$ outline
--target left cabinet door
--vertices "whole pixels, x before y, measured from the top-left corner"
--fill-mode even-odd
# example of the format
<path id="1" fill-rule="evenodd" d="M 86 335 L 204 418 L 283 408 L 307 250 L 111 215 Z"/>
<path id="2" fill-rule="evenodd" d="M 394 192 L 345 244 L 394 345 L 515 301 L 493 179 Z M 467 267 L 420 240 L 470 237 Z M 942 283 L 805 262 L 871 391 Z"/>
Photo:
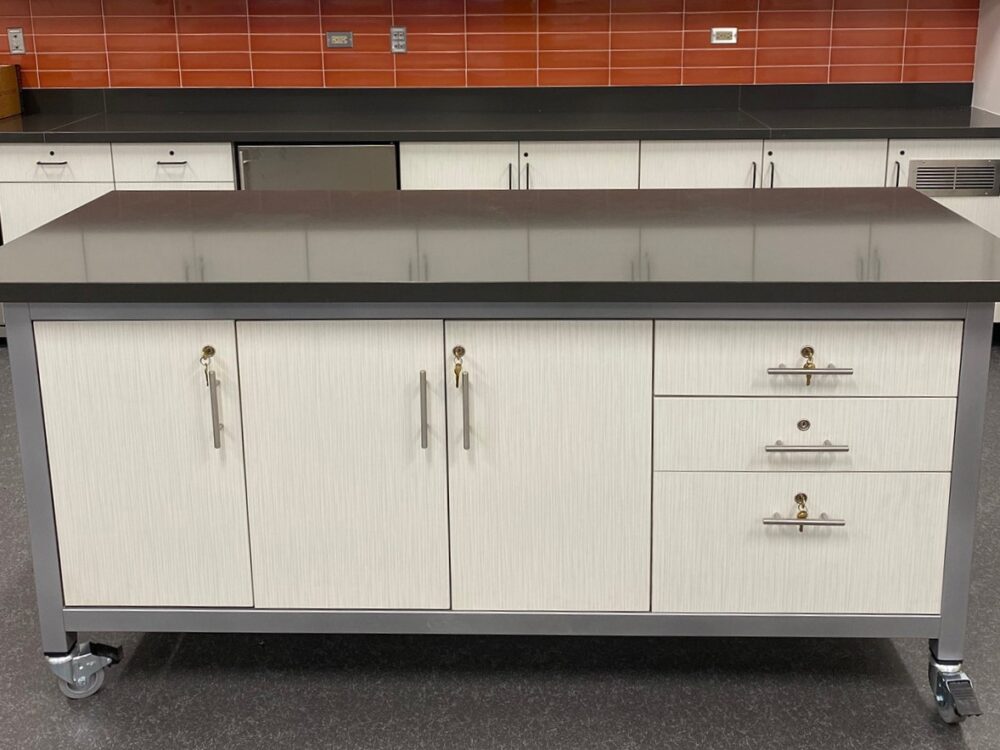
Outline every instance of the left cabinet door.
<path id="1" fill-rule="evenodd" d="M 228 321 L 37 322 L 34 327 L 65 602 L 68 606 L 252 606 L 252 594 L 234 322 Z M 210 365 L 218 380 L 216 411 L 200 359 L 205 345 L 216 349 Z M 215 415 L 224 426 L 216 449 L 214 436 Z"/>
<path id="2" fill-rule="evenodd" d="M 444 416 L 443 325 L 440 320 L 267 321 L 238 323 L 246 448 L 248 498 L 256 607 L 268 608 L 448 609 L 450 605 L 447 490 Z"/>
<path id="3" fill-rule="evenodd" d="M 0 183 L 0 229 L 4 243 L 9 242 L 113 190 L 114 183 L 56 182 L 26 182 L 22 183 Z"/>

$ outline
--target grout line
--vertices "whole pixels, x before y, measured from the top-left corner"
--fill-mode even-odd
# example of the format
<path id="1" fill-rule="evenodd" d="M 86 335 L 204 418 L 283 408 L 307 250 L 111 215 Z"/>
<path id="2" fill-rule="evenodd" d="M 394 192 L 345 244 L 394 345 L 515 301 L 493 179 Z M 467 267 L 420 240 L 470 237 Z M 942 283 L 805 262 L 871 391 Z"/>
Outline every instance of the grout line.
<path id="1" fill-rule="evenodd" d="M 687 17 L 686 0 L 682 0 L 681 37 L 681 52 L 680 75 L 680 80 L 679 85 L 684 86 L 685 70 L 687 66 L 685 65 L 686 51 L 686 34 L 687 30 L 686 25 Z"/>
<path id="2" fill-rule="evenodd" d="M 758 60 L 758 54 L 760 45 L 759 41 L 760 35 L 760 0 L 758 0 L 755 20 L 754 41 L 753 82 L 756 86 L 757 82 Z"/>
<path id="3" fill-rule="evenodd" d="M 828 38 L 827 84 L 831 82 L 832 74 L 833 35 L 836 9 L 836 0 L 832 0 L 830 12 L 830 26 Z"/>
<path id="4" fill-rule="evenodd" d="M 174 24 L 175 46 L 176 44 L 177 58 L 178 84 L 180 88 L 184 88 L 183 77 L 183 67 L 181 61 L 181 55 L 179 39 L 180 34 L 179 31 L 178 9 L 177 4 L 178 0 L 173 0 L 172 5 L 174 13 L 173 18 Z"/>
<path id="5" fill-rule="evenodd" d="M 252 89 L 254 87 L 255 81 L 252 51 L 252 38 L 250 24 L 250 19 L 249 4 L 247 0 L 243 0 L 243 4 L 245 9 L 246 26 L 247 34 L 247 46 L 248 62 L 250 77 L 250 83 Z"/>
<path id="6" fill-rule="evenodd" d="M 389 35 L 390 39 L 390 47 L 389 51 L 391 56 L 393 77 L 393 87 L 398 88 L 398 79 L 396 61 L 396 54 L 391 52 L 391 31 Z M 396 20 L 394 4 L 395 0 L 390 0 L 390 26 L 396 26 Z"/>
<path id="7" fill-rule="evenodd" d="M 326 55 L 327 51 L 326 42 L 326 31 L 323 23 L 322 0 L 316 0 L 317 4 L 318 21 L 320 28 L 320 35 L 321 85 L 322 89 L 327 87 L 326 80 Z"/>
<path id="8" fill-rule="evenodd" d="M 607 35 L 608 57 L 608 86 L 611 86 L 612 77 L 612 9 L 612 0 L 608 0 L 608 30 Z"/>
<path id="9" fill-rule="evenodd" d="M 102 36 L 105 58 L 107 83 L 107 87 L 111 87 L 110 73 L 111 75 L 110 57 L 108 49 L 108 39 L 106 25 L 106 20 L 104 8 L 104 0 L 101 0 L 101 16 Z"/>
<path id="10" fill-rule="evenodd" d="M 900 78 L 899 82 L 902 83 L 905 79 L 906 53 L 907 42 L 909 22 L 910 0 L 907 0 L 905 9 L 903 35 L 902 50 L 902 57 L 900 65 Z"/>

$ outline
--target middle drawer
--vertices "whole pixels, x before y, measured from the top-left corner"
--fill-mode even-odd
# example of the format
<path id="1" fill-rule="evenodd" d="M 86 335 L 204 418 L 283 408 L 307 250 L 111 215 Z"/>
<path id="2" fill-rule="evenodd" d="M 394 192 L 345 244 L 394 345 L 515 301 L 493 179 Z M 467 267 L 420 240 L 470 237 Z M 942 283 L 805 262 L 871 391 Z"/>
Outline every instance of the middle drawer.
<path id="1" fill-rule="evenodd" d="M 956 399 L 932 398 L 680 398 L 656 398 L 654 402 L 654 470 L 667 471 L 950 471 Z"/>

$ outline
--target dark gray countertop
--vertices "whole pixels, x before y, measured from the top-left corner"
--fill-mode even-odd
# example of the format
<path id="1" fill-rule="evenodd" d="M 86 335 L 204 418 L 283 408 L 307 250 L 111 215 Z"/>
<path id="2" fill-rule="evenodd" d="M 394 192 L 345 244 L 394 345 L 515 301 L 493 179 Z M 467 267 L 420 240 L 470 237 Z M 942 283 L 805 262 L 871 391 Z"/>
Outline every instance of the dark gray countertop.
<path id="1" fill-rule="evenodd" d="M 0 299 L 9 302 L 773 302 L 967 302 L 1000 300 L 1000 240 L 911 189 L 781 189 L 777 190 L 388 192 L 186 192 L 110 193 L 0 249 Z"/>
<path id="2" fill-rule="evenodd" d="M 821 138 L 1000 138 L 1000 116 L 968 107 L 939 108 L 847 108 L 756 110 L 717 109 L 651 112 L 479 112 L 475 111 L 310 113 L 306 112 L 178 112 L 164 113 L 34 114 L 0 120 L 0 142 L 41 142 L 213 141 L 259 143 L 369 142 L 427 140 L 504 140 Z"/>

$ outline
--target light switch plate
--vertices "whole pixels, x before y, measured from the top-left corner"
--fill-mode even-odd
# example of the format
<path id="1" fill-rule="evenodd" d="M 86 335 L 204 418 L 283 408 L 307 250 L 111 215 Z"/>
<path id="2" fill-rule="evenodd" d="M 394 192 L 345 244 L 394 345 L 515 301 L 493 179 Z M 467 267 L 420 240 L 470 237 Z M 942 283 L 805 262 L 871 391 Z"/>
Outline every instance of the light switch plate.
<path id="1" fill-rule="evenodd" d="M 326 34 L 326 46 L 330 49 L 353 48 L 353 32 L 349 31 L 328 31 Z"/>
<path id="2" fill-rule="evenodd" d="M 711 33 L 710 40 L 712 44 L 737 44 L 738 40 L 738 29 L 735 27 L 717 27 L 711 29 Z"/>
<path id="3" fill-rule="evenodd" d="M 7 29 L 9 51 L 11 55 L 21 55 L 26 54 L 24 35 L 23 28 L 16 27 Z"/>
<path id="4" fill-rule="evenodd" d="M 391 46 L 390 48 L 392 53 L 407 53 L 407 31 L 405 27 L 390 27 L 390 34 Z"/>

